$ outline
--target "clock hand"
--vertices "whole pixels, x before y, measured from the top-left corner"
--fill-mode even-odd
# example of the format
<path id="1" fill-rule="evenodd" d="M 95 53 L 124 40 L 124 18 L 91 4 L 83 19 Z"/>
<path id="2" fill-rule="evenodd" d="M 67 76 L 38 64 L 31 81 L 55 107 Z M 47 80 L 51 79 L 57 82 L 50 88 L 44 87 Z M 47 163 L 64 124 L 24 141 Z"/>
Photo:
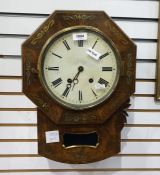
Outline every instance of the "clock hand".
<path id="1" fill-rule="evenodd" d="M 70 91 L 72 83 L 73 83 L 72 91 L 75 85 L 76 84 L 80 81 L 78 81 L 79 74 L 83 71 L 83 67 L 81 65 L 78 69 L 78 72 L 77 73 L 72 80 L 70 79 L 69 78 L 70 82 L 66 85 L 66 88 L 63 93 L 62 95 L 63 97 L 67 97 Z"/>
<path id="2" fill-rule="evenodd" d="M 79 82 L 78 78 L 81 72 L 83 72 L 84 68 L 81 66 L 79 67 L 78 68 L 78 72 L 75 76 L 72 81 L 73 83 L 73 85 L 72 90 L 73 90 L 75 85 L 79 83 Z"/>
<path id="3" fill-rule="evenodd" d="M 80 73 L 81 72 L 78 72 L 72 81 L 73 81 L 73 85 L 72 90 L 73 90 L 75 85 L 79 83 L 78 77 Z"/>
<path id="4" fill-rule="evenodd" d="M 66 88 L 63 93 L 62 95 L 63 97 L 67 97 L 70 91 L 71 87 L 71 83 L 68 83 L 66 86 Z"/>

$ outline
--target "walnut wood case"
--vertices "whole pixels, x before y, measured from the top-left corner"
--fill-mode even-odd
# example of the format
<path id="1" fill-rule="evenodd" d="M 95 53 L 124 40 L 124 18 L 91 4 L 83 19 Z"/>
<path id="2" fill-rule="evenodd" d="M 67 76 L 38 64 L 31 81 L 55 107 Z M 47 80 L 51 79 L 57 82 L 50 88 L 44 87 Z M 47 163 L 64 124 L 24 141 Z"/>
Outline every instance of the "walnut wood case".
<path id="1" fill-rule="evenodd" d="M 125 116 L 126 118 L 125 108 L 128 107 L 128 100 L 135 90 L 135 76 L 136 54 L 136 46 L 132 41 L 113 21 L 107 14 L 101 11 L 55 11 L 22 45 L 23 69 L 23 91 L 29 99 L 31 99 L 38 107 L 38 149 L 40 154 L 53 160 L 70 163 L 84 163 L 97 161 L 113 155 L 120 151 L 120 132 L 123 126 L 126 121 Z M 57 103 L 50 97 L 41 84 L 39 77 L 38 62 L 41 51 L 47 40 L 62 29 L 68 28 L 75 26 L 91 26 L 96 28 L 103 32 L 105 36 L 110 38 L 119 52 L 121 57 L 120 64 L 120 76 L 118 84 L 115 90 L 109 98 L 104 102 L 95 107 L 78 111 L 76 110 L 68 109 Z M 81 145 L 65 148 L 63 144 L 64 137 L 64 133 L 73 134 L 85 134 L 93 132 L 97 133 L 97 146 L 93 148 L 85 145 Z M 60 143 L 54 143 L 46 144 L 45 137 L 45 131 L 58 130 L 60 134 Z M 83 135 L 82 136 L 83 141 Z"/>

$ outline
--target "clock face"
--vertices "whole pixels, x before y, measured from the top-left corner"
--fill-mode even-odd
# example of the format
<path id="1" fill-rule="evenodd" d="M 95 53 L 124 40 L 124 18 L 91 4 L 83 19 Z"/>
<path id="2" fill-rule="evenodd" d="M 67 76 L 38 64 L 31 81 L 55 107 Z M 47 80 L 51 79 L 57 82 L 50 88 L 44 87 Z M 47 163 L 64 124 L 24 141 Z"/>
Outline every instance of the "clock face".
<path id="1" fill-rule="evenodd" d="M 92 107 L 97 105 L 101 103 L 107 99 L 113 92 L 117 84 L 119 78 L 120 70 L 119 60 L 120 58 L 118 52 L 111 41 L 107 38 L 103 36 L 104 35 L 95 28 L 85 27 L 75 27 L 60 32 L 51 38 L 46 44 L 41 54 L 39 64 L 40 75 L 40 79 L 45 89 L 52 98 L 57 102 L 69 108 L 74 109 L 83 109 Z"/>

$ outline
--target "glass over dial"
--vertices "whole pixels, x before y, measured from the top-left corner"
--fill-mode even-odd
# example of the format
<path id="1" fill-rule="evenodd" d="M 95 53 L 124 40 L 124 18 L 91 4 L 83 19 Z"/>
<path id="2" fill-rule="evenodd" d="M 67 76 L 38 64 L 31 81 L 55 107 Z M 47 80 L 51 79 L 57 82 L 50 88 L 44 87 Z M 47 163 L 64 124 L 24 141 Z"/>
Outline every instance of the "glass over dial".
<path id="1" fill-rule="evenodd" d="M 40 79 L 45 89 L 54 100 L 59 103 L 69 108 L 76 109 L 83 109 L 92 107 L 97 105 L 101 103 L 105 100 L 111 95 L 115 88 L 117 84 L 119 77 L 120 70 L 119 65 L 119 55 L 117 50 L 114 46 L 111 40 L 103 36 L 103 34 L 96 29 L 88 27 L 75 27 L 64 31 L 62 31 L 57 34 L 50 39 L 45 46 L 41 54 L 39 65 L 40 73 Z"/>

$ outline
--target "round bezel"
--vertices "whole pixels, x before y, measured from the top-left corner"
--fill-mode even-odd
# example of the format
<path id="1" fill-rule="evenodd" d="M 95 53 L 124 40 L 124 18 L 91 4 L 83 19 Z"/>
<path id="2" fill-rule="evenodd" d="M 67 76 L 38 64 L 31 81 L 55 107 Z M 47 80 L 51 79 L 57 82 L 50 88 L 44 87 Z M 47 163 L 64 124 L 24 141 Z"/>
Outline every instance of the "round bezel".
<path id="1" fill-rule="evenodd" d="M 46 43 L 44 45 L 39 57 L 38 62 L 39 78 L 41 83 L 45 90 L 54 101 L 58 103 L 67 108 L 77 110 L 81 110 L 91 108 L 96 106 L 107 100 L 111 95 L 114 91 L 118 83 L 118 82 L 120 75 L 120 55 L 115 45 L 111 39 L 102 32 L 96 28 L 95 27 L 87 26 L 76 26 L 72 27 L 66 28 L 58 32 L 48 39 Z M 48 50 L 53 43 L 62 36 L 71 32 L 76 32 L 78 31 L 88 31 L 94 33 L 102 38 L 111 48 L 116 58 L 117 69 L 116 73 L 116 77 L 111 89 L 108 92 L 108 93 L 101 98 L 94 102 L 87 105 L 85 104 L 80 104 L 80 105 L 68 103 L 59 98 L 53 93 L 52 92 L 48 86 L 44 77 L 44 74 L 43 69 L 45 56 Z"/>

